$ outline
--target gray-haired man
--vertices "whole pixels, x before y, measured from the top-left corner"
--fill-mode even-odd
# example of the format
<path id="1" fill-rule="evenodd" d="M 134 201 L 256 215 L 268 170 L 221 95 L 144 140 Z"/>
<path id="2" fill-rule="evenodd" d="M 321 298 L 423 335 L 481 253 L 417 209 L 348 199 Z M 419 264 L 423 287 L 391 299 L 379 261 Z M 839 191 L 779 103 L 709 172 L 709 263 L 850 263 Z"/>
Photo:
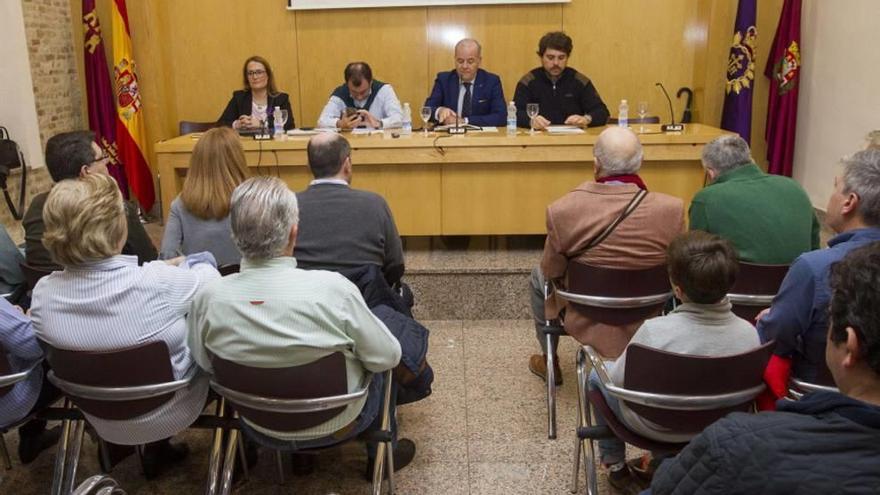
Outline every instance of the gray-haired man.
<path id="1" fill-rule="evenodd" d="M 799 254 L 819 247 L 819 224 L 808 196 L 797 182 L 789 178 L 764 173 L 753 161 L 748 144 L 739 135 L 724 135 L 707 144 L 703 149 L 702 162 L 712 183 L 694 196 L 689 211 L 690 230 L 701 230 L 718 235 L 732 242 L 741 260 L 754 263 L 777 264 L 790 264 Z"/>
<path id="2" fill-rule="evenodd" d="M 309 271 L 298 269 L 293 253 L 298 231 L 298 207 L 296 197 L 279 178 L 257 177 L 246 181 L 236 188 L 231 198 L 230 214 L 233 239 L 242 254 L 241 272 L 216 281 L 206 287 L 194 300 L 188 320 L 190 348 L 197 363 L 206 370 L 212 370 L 208 353 L 245 365 L 268 368 L 305 365 L 338 350 L 345 354 L 349 391 L 357 390 L 368 372 L 379 373 L 394 367 L 400 361 L 401 351 L 399 342 L 369 310 L 357 288 L 340 274 L 324 271 Z M 382 385 L 381 374 L 374 376 L 368 398 L 349 406 L 337 416 L 319 426 L 293 432 L 273 431 L 245 422 L 245 428 L 262 443 L 295 442 L 297 448 L 314 448 L 336 443 L 342 439 L 332 435 L 348 425 L 354 423 L 346 436 L 352 437 L 378 423 Z M 404 439 L 397 444 L 395 470 L 409 463 L 415 454 L 415 444 Z"/>

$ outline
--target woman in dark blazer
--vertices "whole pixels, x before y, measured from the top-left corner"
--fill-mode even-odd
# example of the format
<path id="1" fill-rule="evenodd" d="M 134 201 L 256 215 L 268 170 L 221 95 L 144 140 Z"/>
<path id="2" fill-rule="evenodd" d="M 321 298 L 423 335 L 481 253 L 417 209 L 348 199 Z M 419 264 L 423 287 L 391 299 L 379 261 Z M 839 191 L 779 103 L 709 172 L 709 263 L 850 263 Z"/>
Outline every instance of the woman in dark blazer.
<path id="1" fill-rule="evenodd" d="M 273 113 L 276 106 L 288 111 L 288 119 L 284 126 L 286 131 L 295 127 L 293 113 L 288 94 L 276 90 L 274 75 L 268 61 L 258 56 L 251 56 L 245 62 L 243 69 L 244 90 L 235 90 L 218 122 L 236 129 L 252 129 L 261 127 L 261 122 L 266 121 L 270 130 L 274 125 Z"/>

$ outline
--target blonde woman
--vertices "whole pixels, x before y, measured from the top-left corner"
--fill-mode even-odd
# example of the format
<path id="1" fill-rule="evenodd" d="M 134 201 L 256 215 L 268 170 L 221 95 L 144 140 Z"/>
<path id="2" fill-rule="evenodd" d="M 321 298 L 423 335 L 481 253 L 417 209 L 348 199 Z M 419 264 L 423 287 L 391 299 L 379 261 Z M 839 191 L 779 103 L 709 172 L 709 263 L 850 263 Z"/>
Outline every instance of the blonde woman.
<path id="1" fill-rule="evenodd" d="M 214 128 L 205 133 L 195 146 L 187 176 L 180 195 L 172 203 L 160 250 L 160 258 L 165 259 L 187 254 L 205 251 L 211 252 L 220 266 L 240 263 L 241 256 L 232 240 L 229 218 L 229 204 L 232 191 L 248 177 L 244 154 L 238 135 L 229 128 Z"/>
<path id="2" fill-rule="evenodd" d="M 219 277 L 212 254 L 203 253 L 166 261 L 154 261 L 138 267 L 137 256 L 121 255 L 127 232 L 125 212 L 119 188 L 111 177 L 100 174 L 90 174 L 79 179 L 67 179 L 56 184 L 49 193 L 43 212 L 45 227 L 43 241 L 54 261 L 65 268 L 41 279 L 33 291 L 31 314 L 35 332 L 40 339 L 57 348 L 86 351 L 110 351 L 158 341 L 167 343 L 175 380 L 196 373 L 189 386 L 177 392 L 173 398 L 154 410 L 134 419 L 120 420 L 102 419 L 86 414 L 87 420 L 105 441 L 123 445 L 146 445 L 143 460 L 144 474 L 153 478 L 166 465 L 182 459 L 187 453 L 186 445 L 171 445 L 167 439 L 188 427 L 199 415 L 204 406 L 208 391 L 208 378 L 199 372 L 187 346 L 185 316 L 195 295 L 208 282 Z"/>

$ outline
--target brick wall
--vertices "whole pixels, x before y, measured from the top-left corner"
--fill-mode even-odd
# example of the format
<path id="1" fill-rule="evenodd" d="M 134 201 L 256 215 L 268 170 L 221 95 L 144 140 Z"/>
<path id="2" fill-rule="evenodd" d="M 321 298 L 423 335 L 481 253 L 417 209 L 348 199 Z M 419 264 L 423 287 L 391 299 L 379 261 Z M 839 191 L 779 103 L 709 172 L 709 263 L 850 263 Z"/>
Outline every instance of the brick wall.
<path id="1" fill-rule="evenodd" d="M 77 67 L 77 54 L 74 49 L 70 0 L 21 0 L 30 62 L 41 142 L 44 149 L 47 139 L 58 133 L 87 127 L 82 114 L 82 94 Z M 49 189 L 52 184 L 51 178 L 43 164 L 29 164 L 40 167 L 29 170 L 27 185 L 26 206 L 34 195 Z M 23 232 L 20 222 L 14 219 L 4 201 L 0 198 L 0 220 L 16 243 L 23 241 Z M 17 202 L 20 177 L 16 172 L 8 178 L 9 191 L 17 207 Z"/>
<path id="2" fill-rule="evenodd" d="M 70 5 L 70 0 L 21 0 L 35 96 L 41 139 L 43 146 L 48 138 L 58 133 L 83 128 L 86 124 L 82 116 L 81 89 L 77 67 L 77 55 L 74 50 Z"/>

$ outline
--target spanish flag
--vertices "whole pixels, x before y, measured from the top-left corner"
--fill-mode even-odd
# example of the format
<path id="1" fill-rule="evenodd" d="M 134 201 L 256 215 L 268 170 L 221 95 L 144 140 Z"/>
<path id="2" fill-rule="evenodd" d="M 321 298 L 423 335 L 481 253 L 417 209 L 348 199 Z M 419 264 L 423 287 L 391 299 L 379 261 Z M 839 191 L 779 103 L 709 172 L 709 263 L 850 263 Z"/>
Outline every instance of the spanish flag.
<path id="1" fill-rule="evenodd" d="M 113 53 L 116 107 L 118 116 L 116 134 L 119 156 L 124 167 L 131 191 L 145 211 L 152 207 L 155 197 L 153 178 L 145 157 L 145 143 L 146 139 L 142 105 L 132 48 L 127 11 L 125 0 L 113 0 L 112 12 Z"/>

